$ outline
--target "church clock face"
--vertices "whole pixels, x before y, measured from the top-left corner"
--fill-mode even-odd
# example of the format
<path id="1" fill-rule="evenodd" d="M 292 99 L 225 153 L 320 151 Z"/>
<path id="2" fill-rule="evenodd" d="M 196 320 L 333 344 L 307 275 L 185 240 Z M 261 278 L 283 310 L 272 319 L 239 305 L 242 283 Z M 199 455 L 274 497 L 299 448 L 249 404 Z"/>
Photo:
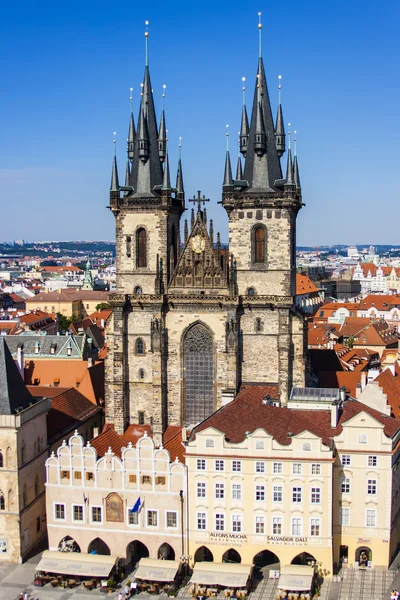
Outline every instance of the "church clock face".
<path id="1" fill-rule="evenodd" d="M 192 238 L 192 250 L 196 253 L 198 254 L 205 250 L 205 238 L 199 234 L 198 234 Z"/>

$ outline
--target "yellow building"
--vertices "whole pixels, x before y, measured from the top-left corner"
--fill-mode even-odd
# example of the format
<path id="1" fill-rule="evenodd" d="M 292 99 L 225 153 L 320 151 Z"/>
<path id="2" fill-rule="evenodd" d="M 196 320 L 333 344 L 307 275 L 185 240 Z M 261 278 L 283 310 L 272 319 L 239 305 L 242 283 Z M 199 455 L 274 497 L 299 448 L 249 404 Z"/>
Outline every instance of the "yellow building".
<path id="1" fill-rule="evenodd" d="M 109 293 L 102 291 L 85 290 L 69 289 L 67 288 L 45 293 L 47 292 L 40 293 L 26 300 L 26 308 L 30 310 L 42 310 L 46 312 L 59 313 L 67 317 L 74 315 L 77 319 L 82 319 L 88 316 L 94 312 L 98 304 L 108 302 Z"/>
<path id="2" fill-rule="evenodd" d="M 369 565 L 388 565 L 397 541 L 397 535 L 390 536 L 390 524 L 397 524 L 397 505 L 392 504 L 393 477 L 391 463 L 399 435 L 400 422 L 356 401 L 340 401 L 338 390 L 294 389 L 287 407 L 283 408 L 273 399 L 275 392 L 271 386 L 249 386 L 240 393 L 235 400 L 218 411 L 194 429 L 187 443 L 186 454 L 189 482 L 189 552 L 195 562 L 201 560 L 230 561 L 256 565 L 317 564 L 329 577 L 333 570 L 333 564 L 346 554 L 348 562 L 355 562 L 364 551 L 372 561 Z M 342 469 L 341 452 L 354 456 L 352 472 Z M 379 502 L 386 508 L 378 514 L 376 510 Z M 347 510 L 350 505 L 352 515 L 347 519 Z M 347 478 L 351 481 L 351 492 L 347 488 Z"/>

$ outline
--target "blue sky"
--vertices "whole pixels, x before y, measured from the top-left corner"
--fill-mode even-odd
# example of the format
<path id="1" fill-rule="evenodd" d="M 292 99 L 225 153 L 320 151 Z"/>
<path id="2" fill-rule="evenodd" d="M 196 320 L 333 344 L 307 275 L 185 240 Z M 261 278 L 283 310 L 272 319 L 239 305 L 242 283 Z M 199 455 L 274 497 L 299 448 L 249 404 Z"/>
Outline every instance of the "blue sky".
<path id="1" fill-rule="evenodd" d="M 379 3 L 366 0 L 243 2 L 159 2 L 95 1 L 26 2 L 2 3 L 0 10 L 0 67 L 2 87 L 0 97 L 0 239 L 115 239 L 114 220 L 107 208 L 113 145 L 113 131 L 117 132 L 120 175 L 123 179 L 129 110 L 129 88 L 134 87 L 134 112 L 136 120 L 144 65 L 144 20 L 149 19 L 150 70 L 158 112 L 161 104 L 162 84 L 167 84 L 166 111 L 172 171 L 175 178 L 178 138 L 183 137 L 182 157 L 187 198 L 200 189 L 212 200 L 209 212 L 223 240 L 227 240 L 227 219 L 220 204 L 225 144 L 225 125 L 229 123 L 231 156 L 236 159 L 236 134 L 240 123 L 242 75 L 247 77 L 248 101 L 252 99 L 258 52 L 257 11 L 263 12 L 263 52 L 274 115 L 276 110 L 278 74 L 283 74 L 283 117 L 297 130 L 299 162 L 305 206 L 298 218 L 298 244 L 313 245 L 328 243 L 399 243 L 400 199 L 398 189 L 399 100 L 400 96 L 399 66 L 400 46 L 398 31 L 400 4 L 395 0 L 384 0 Z"/>

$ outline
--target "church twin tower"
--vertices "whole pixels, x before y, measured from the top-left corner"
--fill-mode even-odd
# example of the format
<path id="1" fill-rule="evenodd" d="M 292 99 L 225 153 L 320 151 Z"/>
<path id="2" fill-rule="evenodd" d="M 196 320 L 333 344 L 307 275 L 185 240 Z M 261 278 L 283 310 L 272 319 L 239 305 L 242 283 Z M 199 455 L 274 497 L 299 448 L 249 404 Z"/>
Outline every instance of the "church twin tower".
<path id="1" fill-rule="evenodd" d="M 171 184 L 164 109 L 158 126 L 155 111 L 146 50 L 146 62 L 137 129 L 131 112 L 128 139 L 128 158 L 124 187 L 119 184 L 116 157 L 113 163 L 110 197 L 110 208 L 116 220 L 116 248 L 117 292 L 109 297 L 113 308 L 113 326 L 108 338 L 108 355 L 106 363 L 106 419 L 121 434 L 129 423 L 150 424 L 157 443 L 168 425 L 194 425 L 233 398 L 241 386 L 265 385 L 266 394 L 285 405 L 292 385 L 303 386 L 305 373 L 303 321 L 292 306 L 295 288 L 296 216 L 302 204 L 297 158 L 288 150 L 286 173 L 283 178 L 280 159 L 285 151 L 285 134 L 280 103 L 274 125 L 261 51 L 259 57 L 252 111 L 249 121 L 245 104 L 242 111 L 240 148 L 245 164 L 239 158 L 236 175 L 233 179 L 229 150 L 226 154 L 221 203 L 229 216 L 229 249 L 221 246 L 219 233 L 214 236 L 212 219 L 207 224 L 206 199 L 199 193 L 195 196 L 189 225 L 186 219 L 181 240 L 181 217 L 186 209 L 182 165 L 179 157 L 175 187 Z"/>

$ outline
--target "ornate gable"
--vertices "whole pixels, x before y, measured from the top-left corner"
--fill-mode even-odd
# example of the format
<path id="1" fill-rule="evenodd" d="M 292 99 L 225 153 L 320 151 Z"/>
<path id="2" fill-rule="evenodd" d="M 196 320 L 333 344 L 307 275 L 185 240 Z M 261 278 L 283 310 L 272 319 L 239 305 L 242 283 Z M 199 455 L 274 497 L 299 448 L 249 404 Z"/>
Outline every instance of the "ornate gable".
<path id="1" fill-rule="evenodd" d="M 210 221 L 210 232 L 207 231 L 206 220 L 206 211 L 199 208 L 189 236 L 185 235 L 185 244 L 181 255 L 178 260 L 169 284 L 169 290 L 175 289 L 185 290 L 202 289 L 211 291 L 214 290 L 219 293 L 223 290 L 229 291 L 229 266 L 227 261 L 225 255 L 221 256 L 219 237 L 216 248 L 214 248 L 213 237 L 212 221 Z M 194 214 L 192 211 L 192 223 Z"/>

